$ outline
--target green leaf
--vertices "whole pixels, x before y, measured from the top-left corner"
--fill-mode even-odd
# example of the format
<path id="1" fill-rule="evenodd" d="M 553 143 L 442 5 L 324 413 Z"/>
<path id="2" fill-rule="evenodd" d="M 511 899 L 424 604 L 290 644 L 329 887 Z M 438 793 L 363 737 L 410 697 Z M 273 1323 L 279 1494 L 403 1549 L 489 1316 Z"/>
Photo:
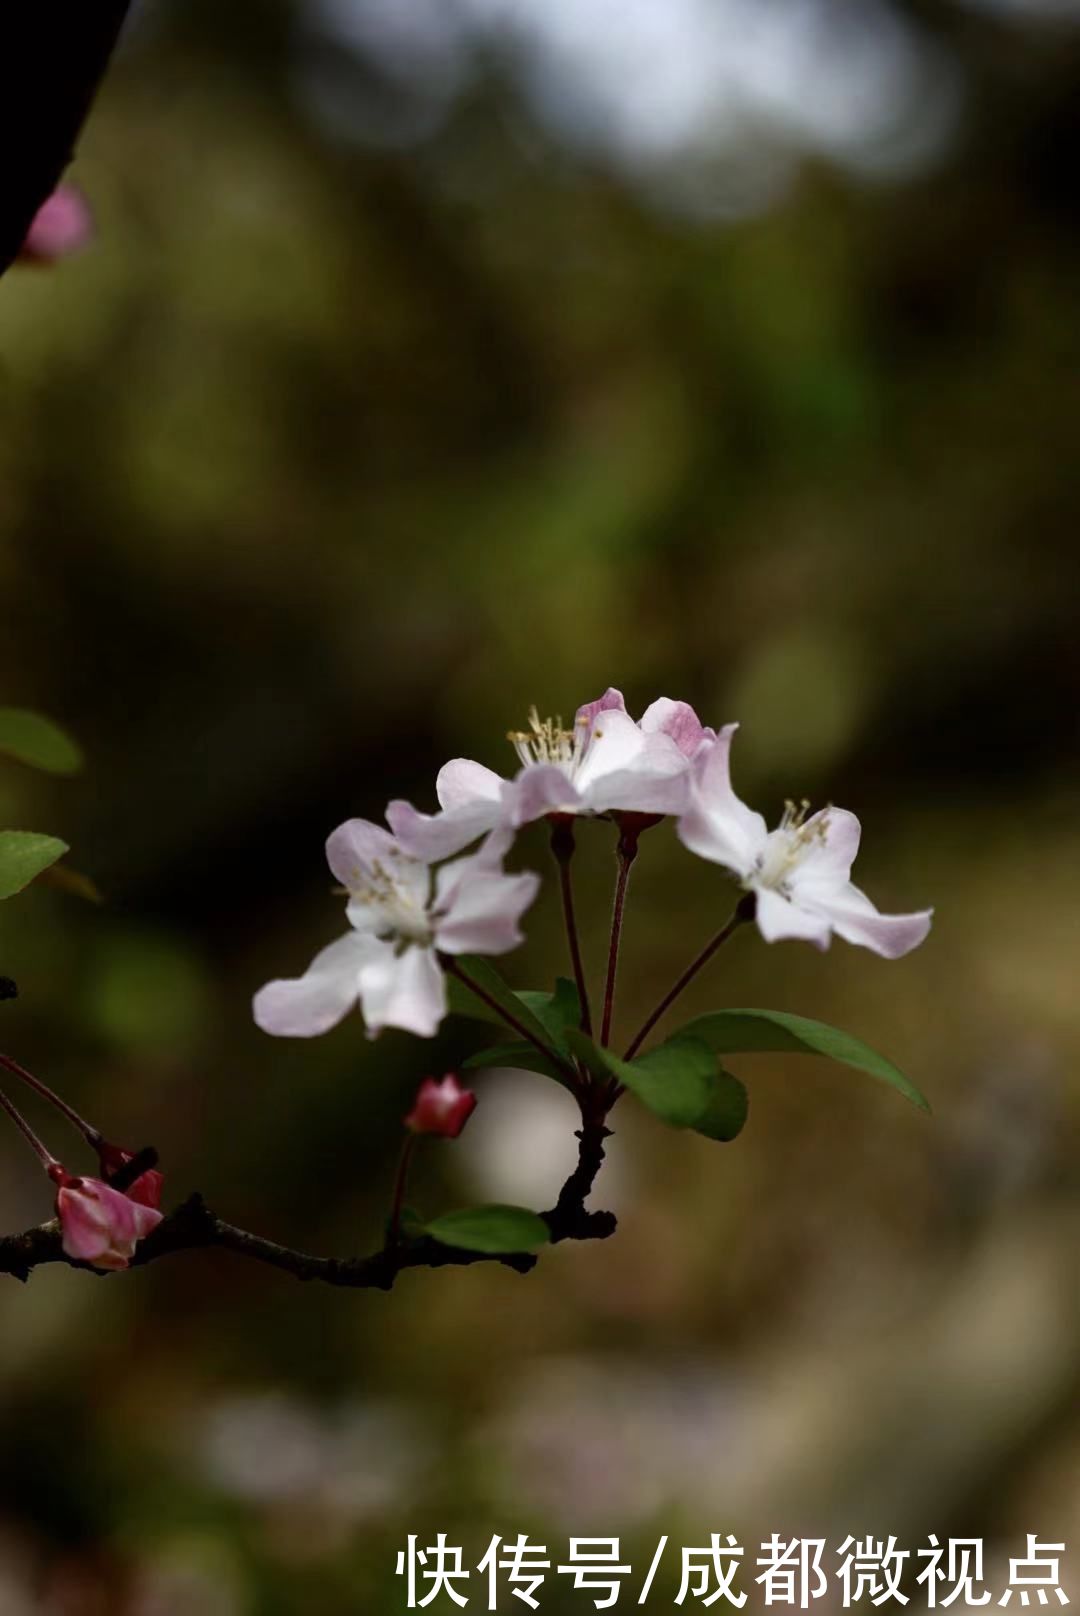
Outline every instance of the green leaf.
<path id="1" fill-rule="evenodd" d="M 56 838 L 38 833 L 8 830 L 0 832 L 0 899 L 6 899 L 20 891 L 69 850 L 67 844 Z"/>
<path id="2" fill-rule="evenodd" d="M 689 1036 L 703 1041 L 716 1053 L 784 1052 L 821 1055 L 865 1073 L 891 1086 L 922 1110 L 930 1111 L 928 1102 L 914 1084 L 891 1062 L 855 1037 L 829 1025 L 785 1012 L 753 1009 L 734 1009 L 707 1014 L 690 1021 L 675 1037 Z"/>
<path id="3" fill-rule="evenodd" d="M 554 992 L 520 991 L 514 995 L 536 1018 L 544 1027 L 549 1041 L 555 1045 L 561 1054 L 568 1057 L 570 1052 L 564 1033 L 568 1027 L 577 1027 L 581 1018 L 581 1004 L 575 983 L 565 978 L 557 978 Z"/>
<path id="4" fill-rule="evenodd" d="M 488 1205 L 443 1214 L 428 1223 L 426 1232 L 441 1243 L 483 1253 L 506 1254 L 530 1251 L 550 1241 L 550 1231 L 544 1220 L 535 1213 L 524 1208 L 507 1205 Z"/>
<path id="5" fill-rule="evenodd" d="M 553 1059 L 546 1059 L 534 1045 L 525 1041 L 519 1041 L 489 1047 L 471 1056 L 461 1063 L 461 1070 L 497 1067 L 503 1067 L 536 1072 L 565 1083 L 566 1074 Z"/>
<path id="6" fill-rule="evenodd" d="M 547 1047 L 551 1047 L 553 1040 L 546 1027 L 520 995 L 516 994 L 489 960 L 479 956 L 463 955 L 456 959 L 461 968 L 493 1002 Z M 494 1021 L 501 1026 L 509 1025 L 495 1010 L 470 991 L 464 1001 L 458 993 L 453 994 L 452 1008 L 457 1009 L 460 1004 L 470 1004 L 464 1013 Z M 457 987 L 468 986 L 450 977 Z"/>
<path id="7" fill-rule="evenodd" d="M 18 708 L 0 708 L 0 751 L 30 766 L 55 774 L 72 774 L 82 767 L 83 757 L 80 748 L 59 726 L 36 712 Z"/>
<path id="8" fill-rule="evenodd" d="M 740 1132 L 748 1113 L 748 1098 L 743 1084 L 719 1066 L 713 1051 L 700 1039 L 678 1035 L 633 1061 L 627 1063 L 573 1028 L 566 1034 L 573 1049 L 597 1077 L 613 1077 L 634 1093 L 654 1114 L 673 1127 L 693 1129 L 717 1140 L 731 1140 Z"/>

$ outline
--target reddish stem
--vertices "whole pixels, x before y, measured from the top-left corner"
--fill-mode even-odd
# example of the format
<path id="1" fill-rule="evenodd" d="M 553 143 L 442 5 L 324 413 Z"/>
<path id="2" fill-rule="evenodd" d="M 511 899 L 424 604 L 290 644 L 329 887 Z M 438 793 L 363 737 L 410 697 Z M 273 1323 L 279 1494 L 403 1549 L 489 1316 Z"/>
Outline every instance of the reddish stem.
<path id="1" fill-rule="evenodd" d="M 571 869 L 571 861 L 576 847 L 572 816 L 567 815 L 552 815 L 551 848 L 559 867 L 561 896 L 569 951 L 581 1009 L 580 1028 L 589 1035 L 592 1029 L 590 1003 L 576 920 Z"/>
<path id="2" fill-rule="evenodd" d="M 639 827 L 621 825 L 616 852 L 618 870 L 614 897 L 600 1042 L 603 1047 L 608 1048 L 613 1015 L 620 945 L 625 911 L 626 895 L 631 868 L 638 852 Z"/>
<path id="3" fill-rule="evenodd" d="M 0 1065 L 17 1077 L 58 1110 L 84 1138 L 94 1151 L 99 1151 L 104 1142 L 102 1134 L 88 1123 L 69 1105 L 44 1083 L 9 1056 L 0 1052 Z"/>
<path id="4" fill-rule="evenodd" d="M 0 1090 L 0 1106 L 8 1115 L 30 1145 L 47 1171 L 59 1167 L 59 1163 L 46 1148 L 33 1130 L 5 1094 Z"/>
<path id="5" fill-rule="evenodd" d="M 396 1247 L 400 1239 L 401 1220 L 411 1160 L 417 1136 L 410 1132 L 404 1141 L 396 1174 L 391 1209 L 387 1240 L 388 1248 Z"/>

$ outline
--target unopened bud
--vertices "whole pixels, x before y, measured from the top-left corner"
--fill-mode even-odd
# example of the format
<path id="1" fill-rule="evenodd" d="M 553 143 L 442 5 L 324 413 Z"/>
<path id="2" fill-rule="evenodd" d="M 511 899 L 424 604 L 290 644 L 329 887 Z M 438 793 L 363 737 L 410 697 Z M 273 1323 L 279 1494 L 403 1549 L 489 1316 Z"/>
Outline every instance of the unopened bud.
<path id="1" fill-rule="evenodd" d="M 453 1139 L 459 1136 L 477 1103 L 476 1093 L 462 1087 L 455 1074 L 448 1074 L 440 1082 L 430 1078 L 424 1080 L 419 1089 L 413 1109 L 404 1119 L 406 1127 L 416 1134 L 428 1134 Z"/>
<path id="2" fill-rule="evenodd" d="M 101 1269 L 116 1270 L 128 1268 L 138 1243 L 162 1222 L 162 1214 L 155 1209 L 137 1202 L 99 1179 L 70 1176 L 57 1164 L 50 1172 L 57 1184 L 56 1213 L 61 1225 L 63 1250 L 70 1257 Z"/>

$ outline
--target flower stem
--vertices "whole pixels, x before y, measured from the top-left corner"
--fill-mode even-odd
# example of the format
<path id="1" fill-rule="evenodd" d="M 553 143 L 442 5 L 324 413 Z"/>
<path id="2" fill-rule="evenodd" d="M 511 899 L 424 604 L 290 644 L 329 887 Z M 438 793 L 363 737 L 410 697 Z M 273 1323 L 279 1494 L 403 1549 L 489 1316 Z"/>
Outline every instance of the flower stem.
<path id="1" fill-rule="evenodd" d="M 638 851 L 639 828 L 621 825 L 616 849 L 617 875 L 613 906 L 600 1042 L 605 1049 L 609 1044 L 614 1005 L 620 945 L 624 918 L 626 897 L 630 871 Z"/>
<path id="2" fill-rule="evenodd" d="M 576 921 L 571 866 L 576 845 L 572 817 L 568 815 L 552 815 L 551 850 L 559 868 L 562 903 L 569 951 L 581 1009 L 580 1027 L 583 1032 L 590 1035 L 592 1028 L 590 1004 Z"/>
<path id="3" fill-rule="evenodd" d="M 98 1150 L 103 1143 L 103 1136 L 43 1082 L 6 1054 L 0 1053 L 0 1065 L 17 1077 L 58 1110 L 84 1138 L 93 1150 Z"/>
<path id="4" fill-rule="evenodd" d="M 686 968 L 650 1014 L 626 1049 L 623 1059 L 629 1060 L 634 1056 L 652 1029 L 698 973 L 719 949 L 734 933 L 738 928 L 752 917 L 752 897 L 749 906 L 745 897 L 740 902 L 725 926 L 720 929 Z"/>
<path id="5" fill-rule="evenodd" d="M 458 980 L 493 1011 L 524 1040 L 530 1043 L 550 1062 L 562 1071 L 575 1094 L 580 1086 L 577 1073 L 546 1043 L 531 1032 L 525 1025 L 506 1009 L 462 968 L 454 956 L 440 953 L 438 957 L 444 971 Z"/>
<path id="6" fill-rule="evenodd" d="M 6 1095 L 0 1090 L 0 1105 L 14 1123 L 35 1152 L 46 1170 L 58 1166 L 57 1162 Z"/>
<path id="7" fill-rule="evenodd" d="M 387 1238 L 387 1249 L 396 1247 L 400 1239 L 401 1220 L 411 1160 L 417 1136 L 410 1132 L 404 1141 L 396 1173 Z"/>

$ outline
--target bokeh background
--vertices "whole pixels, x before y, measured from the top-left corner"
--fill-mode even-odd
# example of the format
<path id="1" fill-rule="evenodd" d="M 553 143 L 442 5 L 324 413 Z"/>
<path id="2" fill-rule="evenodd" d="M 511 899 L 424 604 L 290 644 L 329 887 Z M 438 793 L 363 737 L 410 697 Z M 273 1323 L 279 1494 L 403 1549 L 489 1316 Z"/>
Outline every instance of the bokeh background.
<path id="1" fill-rule="evenodd" d="M 369 1045 L 357 1019 L 312 1045 L 268 1041 L 250 1022 L 251 990 L 299 968 L 340 926 L 320 848 L 331 826 L 403 794 L 430 808 L 437 764 L 460 752 L 499 766 L 530 702 L 564 715 L 614 682 L 637 711 L 659 692 L 691 699 L 712 722 L 741 719 L 736 784 L 770 812 L 789 794 L 850 805 L 867 826 L 859 878 L 885 908 L 938 907 L 930 943 L 902 963 L 739 938 L 695 989 L 689 1008 L 765 1003 L 836 1021 L 893 1055 L 933 1099 L 932 1120 L 853 1073 L 798 1059 L 744 1058 L 752 1120 L 735 1146 L 667 1132 L 625 1103 L 596 1200 L 621 1217 L 615 1242 L 553 1251 L 527 1281 L 496 1268 L 405 1275 L 394 1295 L 330 1293 L 226 1256 L 185 1256 L 106 1282 L 57 1268 L 3 1286 L 0 1338 L 0 1611 L 5 1616 L 281 1616 L 405 1609 L 393 1562 L 407 1535 L 446 1531 L 475 1564 L 493 1534 L 531 1533 L 562 1563 L 568 1535 L 620 1534 L 636 1595 L 656 1542 L 801 1535 L 985 1536 L 994 1581 L 1025 1531 L 1080 1547 L 1078 598 L 1079 9 L 1068 0 L 543 0 L 144 0 L 97 108 L 76 171 L 98 214 L 97 245 L 59 270 L 13 273 L 0 288 L 2 699 L 52 712 L 79 737 L 89 762 L 76 781 L 0 771 L 3 818 L 63 835 L 107 899 L 101 908 L 40 885 L 3 907 L 3 966 L 22 990 L 2 1011 L 4 1044 L 127 1144 L 157 1143 L 175 1200 L 197 1186 L 223 1214 L 307 1249 L 350 1252 L 376 1244 L 413 1085 L 461 1059 L 485 1035 L 456 1020 L 429 1046 L 395 1033 Z M 463 1141 L 423 1152 L 413 1196 L 430 1212 L 484 1198 L 546 1205 L 574 1159 L 570 1103 L 540 1076 L 491 1075 Z M 649 834 L 635 877 L 621 993 L 624 1023 L 665 985 L 731 904 L 722 873 L 690 862 L 666 827 Z M 14 1133 L 3 1142 L 0 1225 L 13 1231 L 47 1214 L 47 1187 Z M 610 826 L 582 829 L 581 898 L 598 967 L 612 875 Z M 509 973 L 529 986 L 564 968 L 550 882 Z M 553 1574 L 540 1607 L 564 1616 L 593 1605 Z M 667 1560 L 649 1604 L 665 1609 L 678 1588 Z M 515 856 L 544 869 L 543 834 L 530 833 Z M 71 1144 L 48 1115 L 28 1108 L 57 1151 Z"/>

